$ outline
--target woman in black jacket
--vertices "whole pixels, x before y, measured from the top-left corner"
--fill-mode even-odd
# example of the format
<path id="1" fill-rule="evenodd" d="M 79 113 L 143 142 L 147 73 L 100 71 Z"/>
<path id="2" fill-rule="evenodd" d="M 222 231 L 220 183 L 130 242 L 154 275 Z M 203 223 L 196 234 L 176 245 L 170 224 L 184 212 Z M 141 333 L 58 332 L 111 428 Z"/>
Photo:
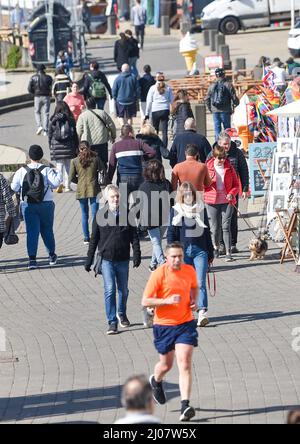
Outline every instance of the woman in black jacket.
<path id="1" fill-rule="evenodd" d="M 165 172 L 162 163 L 155 159 L 147 162 L 144 172 L 144 178 L 145 180 L 139 189 L 139 196 L 141 204 L 141 226 L 147 229 L 153 247 L 152 258 L 149 267 L 150 272 L 154 271 L 157 267 L 165 262 L 165 259 L 162 247 L 162 240 L 168 226 L 170 206 L 170 195 L 172 192 L 172 187 L 170 182 L 165 177 Z"/>
<path id="2" fill-rule="evenodd" d="M 208 301 L 206 283 L 206 277 L 209 264 L 213 262 L 214 252 L 207 213 L 200 193 L 196 191 L 192 184 L 188 182 L 184 182 L 178 189 L 176 199 L 176 204 L 171 211 L 170 224 L 167 234 L 167 239 L 169 244 L 179 240 L 184 245 L 184 260 L 186 264 L 194 266 L 198 277 L 199 293 L 198 306 L 199 304 L 198 326 L 205 327 L 209 322 L 207 315 Z"/>
<path id="3" fill-rule="evenodd" d="M 147 122 L 143 124 L 139 134 L 136 135 L 136 139 L 140 140 L 144 142 L 149 146 L 154 149 L 156 153 L 155 158 L 161 162 L 162 162 L 162 157 L 166 159 L 169 159 L 169 151 L 164 145 L 162 141 L 157 134 L 155 128 L 148 122 Z"/>
<path id="4" fill-rule="evenodd" d="M 63 183 L 62 185 L 65 189 L 65 191 L 69 191 L 69 176 L 71 159 L 76 157 L 78 146 L 78 138 L 76 130 L 76 123 L 68 105 L 63 101 L 57 103 L 54 113 L 50 119 L 49 132 L 48 134 L 49 138 L 50 155 L 51 161 L 56 161 L 57 167 L 61 172 L 63 177 Z M 57 192 L 62 192 L 62 187 L 58 187 Z"/>
<path id="5" fill-rule="evenodd" d="M 194 118 L 189 99 L 187 91 L 183 90 L 179 90 L 176 95 L 172 104 L 171 108 L 171 112 L 172 118 L 174 122 L 173 130 L 174 136 L 185 132 L 185 128 L 184 125 L 187 118 Z"/>
<path id="6" fill-rule="evenodd" d="M 128 63 L 129 59 L 129 56 L 131 48 L 130 44 L 127 39 L 125 33 L 120 33 L 120 40 L 115 41 L 114 52 L 114 60 L 116 64 L 119 71 L 121 71 L 121 68 L 123 64 Z"/>

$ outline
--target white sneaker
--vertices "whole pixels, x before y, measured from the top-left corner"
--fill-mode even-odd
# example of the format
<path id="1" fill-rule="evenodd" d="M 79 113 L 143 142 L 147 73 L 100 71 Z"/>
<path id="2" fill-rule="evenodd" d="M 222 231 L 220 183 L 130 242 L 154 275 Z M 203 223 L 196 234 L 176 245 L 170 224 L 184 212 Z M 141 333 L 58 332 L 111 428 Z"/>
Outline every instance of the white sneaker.
<path id="1" fill-rule="evenodd" d="M 43 136 L 46 137 L 48 136 L 48 133 L 45 131 L 43 131 Z"/>
<path id="2" fill-rule="evenodd" d="M 43 131 L 43 127 L 40 126 L 40 128 L 39 126 L 36 132 L 36 135 L 40 135 L 42 132 Z"/>
<path id="3" fill-rule="evenodd" d="M 198 316 L 197 326 L 200 327 L 204 327 L 208 325 L 209 324 L 209 320 L 207 316 L 207 312 L 203 311 L 205 310 L 200 310 Z"/>

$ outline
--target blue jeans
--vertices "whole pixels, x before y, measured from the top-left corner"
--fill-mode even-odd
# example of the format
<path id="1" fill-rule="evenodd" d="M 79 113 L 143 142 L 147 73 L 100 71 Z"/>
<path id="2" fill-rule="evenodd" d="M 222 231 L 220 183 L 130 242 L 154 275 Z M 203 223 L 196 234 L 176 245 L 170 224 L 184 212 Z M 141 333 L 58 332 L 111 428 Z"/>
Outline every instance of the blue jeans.
<path id="1" fill-rule="evenodd" d="M 34 204 L 23 202 L 21 204 L 21 209 L 26 226 L 27 238 L 27 249 L 29 258 L 35 259 L 37 254 L 38 244 L 40 233 L 49 255 L 53 255 L 55 252 L 55 242 L 53 230 L 54 216 L 55 205 L 53 201 L 43 201 L 45 202 Z"/>
<path id="2" fill-rule="evenodd" d="M 229 112 L 214 112 L 213 114 L 214 126 L 215 136 L 216 140 L 217 140 L 222 130 L 222 125 L 223 123 L 224 130 L 231 128 L 231 113 Z"/>
<path id="3" fill-rule="evenodd" d="M 150 265 L 153 266 L 158 265 L 162 265 L 165 261 L 165 259 L 162 247 L 162 240 L 164 235 L 167 228 L 163 226 L 158 228 L 154 228 L 148 231 L 149 236 L 151 241 L 153 250 L 152 257 Z"/>
<path id="4" fill-rule="evenodd" d="M 126 315 L 126 311 L 128 295 L 129 261 L 108 261 L 104 259 L 102 261 L 102 274 L 104 282 L 104 289 L 105 307 L 107 319 L 109 324 L 118 322 L 116 315 L 117 311 L 116 300 L 116 286 L 118 289 L 118 293 L 119 297 L 118 302 L 118 313 L 121 315 Z"/>
<path id="5" fill-rule="evenodd" d="M 139 73 L 136 65 L 137 63 L 138 57 L 129 57 L 128 59 L 128 63 L 131 69 L 131 73 L 136 77 L 138 77 Z"/>
<path id="6" fill-rule="evenodd" d="M 199 246 L 190 244 L 185 247 L 184 256 L 184 262 L 189 265 L 192 265 L 195 269 L 197 274 L 199 289 L 198 305 L 200 309 L 208 309 L 208 300 L 206 284 L 206 279 L 208 268 L 208 255 L 206 251 L 202 250 Z"/>
<path id="7" fill-rule="evenodd" d="M 96 103 L 96 107 L 97 109 L 104 110 L 104 107 L 106 102 L 106 98 L 95 98 Z"/>
<path id="8" fill-rule="evenodd" d="M 85 239 L 90 239 L 89 226 L 89 201 L 90 203 L 92 215 L 92 220 L 95 217 L 99 207 L 99 205 L 96 200 L 96 196 L 92 198 L 87 198 L 79 199 L 80 207 L 81 207 L 82 219 L 82 227 L 84 238 Z"/>

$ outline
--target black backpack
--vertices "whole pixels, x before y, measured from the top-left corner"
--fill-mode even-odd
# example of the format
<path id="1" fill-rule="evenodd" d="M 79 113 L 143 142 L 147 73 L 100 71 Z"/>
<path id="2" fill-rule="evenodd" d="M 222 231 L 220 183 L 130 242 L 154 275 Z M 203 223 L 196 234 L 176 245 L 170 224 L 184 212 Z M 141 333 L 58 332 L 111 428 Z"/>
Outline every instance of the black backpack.
<path id="1" fill-rule="evenodd" d="M 226 86 L 223 81 L 218 81 L 215 85 L 213 90 L 212 99 L 212 104 L 215 108 L 219 109 L 223 109 L 227 108 L 231 106 L 231 96 L 230 92 Z"/>
<path id="2" fill-rule="evenodd" d="M 67 119 L 65 120 L 57 120 L 55 124 L 55 126 L 54 137 L 57 142 L 65 142 L 70 139 L 72 138 L 72 128 L 68 120 Z"/>
<path id="3" fill-rule="evenodd" d="M 23 181 L 22 188 L 22 201 L 27 195 L 27 203 L 39 203 L 43 202 L 44 197 L 46 193 L 44 183 L 44 177 L 41 172 L 47 166 L 42 165 L 38 168 L 31 169 L 27 166 L 24 167 L 27 171 Z"/>

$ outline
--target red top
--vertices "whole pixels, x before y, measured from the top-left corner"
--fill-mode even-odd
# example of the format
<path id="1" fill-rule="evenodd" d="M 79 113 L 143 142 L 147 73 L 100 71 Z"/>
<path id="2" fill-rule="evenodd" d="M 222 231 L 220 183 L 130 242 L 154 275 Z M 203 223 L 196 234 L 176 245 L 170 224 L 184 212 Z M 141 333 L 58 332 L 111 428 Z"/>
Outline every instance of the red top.
<path id="1" fill-rule="evenodd" d="M 230 194 L 234 197 L 232 201 L 228 201 L 228 203 L 236 204 L 236 196 L 239 191 L 239 183 L 237 175 L 233 167 L 227 158 L 224 163 L 224 168 L 225 172 L 224 177 L 224 184 L 226 195 Z M 205 187 L 204 198 L 205 203 L 208 204 L 213 205 L 218 203 L 217 180 L 216 171 L 214 165 L 215 158 L 211 158 L 207 163 L 209 174 L 212 180 L 210 187 Z"/>

